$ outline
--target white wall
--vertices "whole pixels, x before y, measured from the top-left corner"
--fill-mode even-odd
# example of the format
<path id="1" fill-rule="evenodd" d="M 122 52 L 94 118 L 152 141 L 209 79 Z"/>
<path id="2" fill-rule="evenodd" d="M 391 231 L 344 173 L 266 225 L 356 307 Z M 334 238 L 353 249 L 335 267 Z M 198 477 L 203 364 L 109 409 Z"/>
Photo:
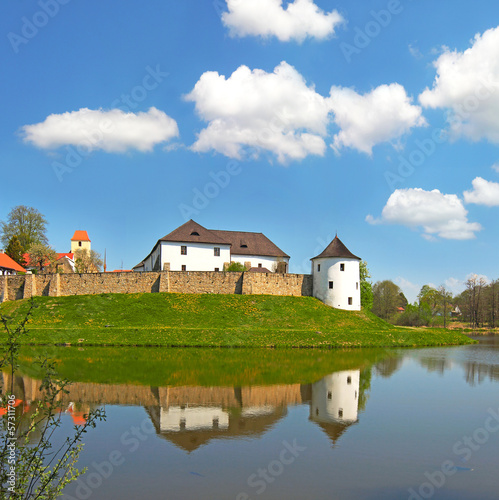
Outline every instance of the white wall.
<path id="1" fill-rule="evenodd" d="M 226 262 L 230 262 L 230 245 L 199 243 L 189 243 L 161 242 L 162 253 L 161 260 L 161 271 L 164 263 L 170 263 L 170 271 L 182 271 L 182 265 L 186 265 L 186 271 L 213 271 L 217 268 L 222 271 Z M 187 246 L 187 255 L 181 255 L 181 247 L 181 246 Z M 220 248 L 220 256 L 214 256 L 214 247 Z"/>
<path id="2" fill-rule="evenodd" d="M 289 271 L 289 258 L 270 257 L 268 256 L 232 255 L 231 262 L 238 262 L 243 264 L 246 262 L 250 262 L 252 267 L 259 267 L 259 263 L 263 267 L 269 269 L 270 271 L 274 271 L 274 264 L 281 261 L 286 262 L 288 266 L 288 273 Z"/>
<path id="3" fill-rule="evenodd" d="M 161 407 L 160 420 L 160 431 L 179 432 L 183 427 L 186 430 L 209 430 L 214 428 L 219 429 L 227 429 L 229 424 L 229 414 L 221 408 L 217 407 L 182 407 L 174 406 L 167 409 Z"/>
<path id="4" fill-rule="evenodd" d="M 359 260 L 351 258 L 320 258 L 312 260 L 313 286 L 313 290 L 314 296 L 329 306 L 340 309 L 349 310 L 361 310 L 360 295 L 360 279 Z M 333 281 L 333 289 L 329 288 L 329 281 Z M 348 297 L 352 297 L 352 305 L 348 304 Z M 341 271 L 341 264 L 344 264 L 344 271 Z M 320 265 L 320 271 L 318 271 L 318 265 Z"/>
<path id="5" fill-rule="evenodd" d="M 312 385 L 311 414 L 311 418 L 316 421 L 327 422 L 341 421 L 349 424 L 358 420 L 358 402 L 360 382 L 360 370 L 352 370 L 332 373 Z"/>

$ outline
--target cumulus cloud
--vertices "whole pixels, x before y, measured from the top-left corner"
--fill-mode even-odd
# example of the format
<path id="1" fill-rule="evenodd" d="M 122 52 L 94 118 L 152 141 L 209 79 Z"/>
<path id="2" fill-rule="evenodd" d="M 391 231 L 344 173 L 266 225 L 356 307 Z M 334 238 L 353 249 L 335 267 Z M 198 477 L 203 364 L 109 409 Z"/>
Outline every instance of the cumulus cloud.
<path id="1" fill-rule="evenodd" d="M 480 177 L 476 177 L 472 182 L 473 190 L 463 192 L 465 202 L 489 206 L 499 206 L 499 183 L 488 181 Z"/>
<path id="2" fill-rule="evenodd" d="M 76 111 L 50 115 L 42 122 L 35 124 L 22 126 L 21 131 L 24 141 L 43 149 L 54 149 L 66 145 L 85 147 L 88 151 L 101 150 L 112 153 L 121 153 L 134 149 L 144 152 L 151 151 L 156 144 L 166 142 L 179 135 L 176 121 L 158 109 L 151 107 L 147 112 L 127 113 L 119 109 L 107 110 L 92 110 L 85 108 Z"/>
<path id="3" fill-rule="evenodd" d="M 349 88 L 332 87 L 330 95 L 325 97 L 316 92 L 296 69 L 283 61 L 270 73 L 257 69 L 252 70 L 242 65 L 228 78 L 216 72 L 205 72 L 185 99 L 194 102 L 196 112 L 209 125 L 199 133 L 192 149 L 199 152 L 216 151 L 227 156 L 240 159 L 249 147 L 254 155 L 263 150 L 274 153 L 282 164 L 290 160 L 299 160 L 311 155 L 324 155 L 329 125 L 334 122 L 340 129 L 331 146 L 338 152 L 342 147 L 350 147 L 371 155 L 373 146 L 381 142 L 397 140 L 413 127 L 427 124 L 421 114 L 421 108 L 412 104 L 403 87 L 397 84 L 383 85 L 362 96 Z"/>
<path id="4" fill-rule="evenodd" d="M 424 107 L 448 109 L 448 121 L 453 138 L 466 137 L 472 140 L 477 141 L 484 138 L 494 143 L 499 143 L 499 26 L 475 36 L 472 46 L 463 52 L 453 51 L 446 47 L 443 52 L 434 63 L 437 74 L 432 89 L 426 88 L 418 98 Z"/>
<path id="5" fill-rule="evenodd" d="M 395 83 L 388 85 L 382 85 L 365 94 L 361 95 L 349 88 L 332 87 L 329 99 L 335 122 L 341 129 L 334 137 L 332 148 L 337 152 L 344 147 L 355 148 L 367 154 L 371 155 L 373 146 L 379 143 L 397 140 L 413 128 L 426 125 L 426 121 L 422 115 L 421 107 L 412 104 L 412 99 L 407 95 L 403 86 Z"/>
<path id="6" fill-rule="evenodd" d="M 230 35 L 234 37 L 255 36 L 268 37 L 275 36 L 281 41 L 296 40 L 300 42 L 307 37 L 319 39 L 325 39 L 333 35 L 336 27 L 344 21 L 342 17 L 336 10 L 326 13 L 310 0 L 294 0 L 284 8 L 281 0 L 227 0 L 228 12 L 222 13 L 222 22 L 229 30 Z"/>
<path id="7" fill-rule="evenodd" d="M 428 239 L 433 239 L 437 236 L 446 239 L 464 240 L 474 238 L 476 232 L 482 229 L 479 223 L 469 222 L 467 217 L 468 213 L 459 197 L 453 194 L 444 194 L 437 190 L 428 191 L 418 188 L 409 188 L 407 189 L 398 189 L 393 192 L 382 211 L 381 217 L 376 219 L 369 214 L 366 218 L 367 222 L 374 224 L 398 224 L 413 228 L 423 227 L 423 232 L 422 236 Z"/>
<path id="8" fill-rule="evenodd" d="M 241 158 L 244 148 L 251 147 L 254 151 L 267 150 L 277 155 L 278 160 L 283 163 L 290 159 L 302 159 L 309 155 L 323 155 L 326 148 L 324 137 L 327 131 L 329 109 L 327 100 L 306 84 L 304 78 L 289 64 L 282 62 L 271 74 L 259 69 L 251 70 L 245 66 L 241 66 L 228 78 L 215 72 L 206 72 L 202 75 L 192 91 L 184 97 L 189 101 L 193 101 L 198 115 L 210 124 L 200 132 L 192 149 L 201 152 L 214 150 L 232 158 Z"/>

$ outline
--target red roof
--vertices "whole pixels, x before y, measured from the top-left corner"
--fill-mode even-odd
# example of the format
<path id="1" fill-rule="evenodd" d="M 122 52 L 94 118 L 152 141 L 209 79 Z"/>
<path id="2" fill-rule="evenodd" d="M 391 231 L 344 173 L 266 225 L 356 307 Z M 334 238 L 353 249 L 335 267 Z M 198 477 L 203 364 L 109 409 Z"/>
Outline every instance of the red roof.
<path id="1" fill-rule="evenodd" d="M 71 241 L 91 241 L 88 236 L 87 231 L 81 230 L 76 230 L 72 238 L 71 237 Z"/>
<path id="2" fill-rule="evenodd" d="M 57 253 L 57 260 L 59 260 L 65 257 L 70 258 L 68 259 L 74 260 L 74 253 Z M 26 263 L 26 267 L 32 266 L 32 265 L 29 258 L 29 254 L 25 253 L 24 255 L 23 253 L 23 258 Z M 44 265 L 44 267 L 48 266 L 50 263 L 47 261 Z"/>
<path id="3" fill-rule="evenodd" d="M 0 253 L 0 268 L 9 269 L 14 270 L 20 272 L 26 272 L 26 270 L 18 264 L 10 257 L 4 253 Z"/>

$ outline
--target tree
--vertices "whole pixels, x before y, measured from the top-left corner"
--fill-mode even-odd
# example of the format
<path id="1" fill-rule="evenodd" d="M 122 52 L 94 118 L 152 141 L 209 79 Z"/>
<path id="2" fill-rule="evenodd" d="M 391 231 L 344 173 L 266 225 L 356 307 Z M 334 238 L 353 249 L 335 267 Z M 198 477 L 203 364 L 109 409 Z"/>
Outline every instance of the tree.
<path id="1" fill-rule="evenodd" d="M 466 282 L 467 308 L 469 322 L 471 328 L 480 327 L 480 325 L 483 321 L 483 294 L 482 292 L 487 283 L 484 277 L 479 277 L 474 273 Z"/>
<path id="2" fill-rule="evenodd" d="M 83 435 L 99 421 L 106 420 L 105 412 L 99 409 L 86 415 L 85 424 L 74 429 L 74 433 L 66 438 L 62 445 L 53 446 L 52 439 L 60 426 L 63 412 L 61 396 L 66 393 L 69 382 L 56 376 L 54 363 L 47 358 L 35 361 L 40 367 L 43 374 L 43 380 L 40 387 L 42 395 L 41 400 L 28 403 L 35 410 L 30 414 L 28 425 L 23 425 L 23 415 L 14 408 L 20 401 L 16 398 L 14 382 L 19 364 L 19 353 L 23 336 L 27 333 L 26 327 L 36 303 L 32 301 L 29 309 L 23 320 L 14 326 L 11 319 L 0 314 L 0 321 L 6 333 L 0 351 L 0 370 L 5 373 L 7 384 L 0 386 L 0 407 L 6 418 L 0 418 L 0 498 L 23 499 L 54 499 L 60 497 L 65 486 L 74 481 L 86 471 L 77 469 L 77 463 L 82 446 Z M 14 467 L 12 460 L 15 456 Z M 11 476 L 14 469 L 15 475 Z"/>
<path id="3" fill-rule="evenodd" d="M 398 307 L 405 305 L 407 301 L 400 289 L 396 284 L 389 280 L 384 280 L 375 284 L 373 288 L 373 305 L 372 312 L 378 316 L 386 320 L 395 314 Z"/>
<path id="4" fill-rule="evenodd" d="M 364 309 L 371 310 L 373 306 L 373 295 L 372 282 L 367 280 L 371 277 L 369 270 L 365 261 L 361 261 L 359 264 L 360 276 L 360 285 L 361 305 Z"/>
<path id="5" fill-rule="evenodd" d="M 232 262 L 227 266 L 226 271 L 229 272 L 242 272 L 246 271 L 245 265 L 239 262 Z"/>
<path id="6" fill-rule="evenodd" d="M 46 226 L 47 222 L 44 216 L 35 208 L 20 205 L 13 208 L 8 215 L 7 222 L 1 222 L 1 242 L 6 247 L 13 236 L 17 236 L 23 250 L 25 252 L 35 243 L 48 244 L 48 240 L 46 236 Z"/>
<path id="7" fill-rule="evenodd" d="M 75 258 L 75 273 L 87 273 L 98 272 L 101 270 L 103 263 L 100 254 L 93 250 L 88 251 L 87 249 L 77 249 L 74 254 Z"/>
<path id="8" fill-rule="evenodd" d="M 440 300 L 443 319 L 444 324 L 443 325 L 445 329 L 447 325 L 447 318 L 449 309 L 449 305 L 451 304 L 453 298 L 451 293 L 447 291 L 444 285 L 441 285 L 438 289 L 439 300 Z"/>
<path id="9" fill-rule="evenodd" d="M 433 287 L 429 285 L 424 285 L 421 289 L 418 295 L 419 304 L 425 303 L 429 305 L 431 310 L 432 316 L 434 316 L 439 312 L 440 308 L 441 296 L 439 292 Z"/>
<path id="10" fill-rule="evenodd" d="M 45 268 L 51 266 L 57 259 L 57 254 L 50 246 L 39 243 L 31 244 L 30 250 L 28 252 L 28 258 L 29 264 L 33 266 L 37 266 L 39 271 L 43 272 Z"/>
<path id="11" fill-rule="evenodd" d="M 4 252 L 10 257 L 17 263 L 23 267 L 25 267 L 26 263 L 23 256 L 25 252 L 24 252 L 22 247 L 17 236 L 13 236 L 10 240 Z"/>

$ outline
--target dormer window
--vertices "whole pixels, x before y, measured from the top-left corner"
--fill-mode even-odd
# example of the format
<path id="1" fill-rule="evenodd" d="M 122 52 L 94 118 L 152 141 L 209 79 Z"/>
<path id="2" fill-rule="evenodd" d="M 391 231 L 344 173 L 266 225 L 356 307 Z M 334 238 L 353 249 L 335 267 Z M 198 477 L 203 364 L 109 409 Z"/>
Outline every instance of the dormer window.
<path id="1" fill-rule="evenodd" d="M 199 233 L 197 231 L 193 231 L 192 233 L 191 231 L 191 236 L 199 236 Z"/>

